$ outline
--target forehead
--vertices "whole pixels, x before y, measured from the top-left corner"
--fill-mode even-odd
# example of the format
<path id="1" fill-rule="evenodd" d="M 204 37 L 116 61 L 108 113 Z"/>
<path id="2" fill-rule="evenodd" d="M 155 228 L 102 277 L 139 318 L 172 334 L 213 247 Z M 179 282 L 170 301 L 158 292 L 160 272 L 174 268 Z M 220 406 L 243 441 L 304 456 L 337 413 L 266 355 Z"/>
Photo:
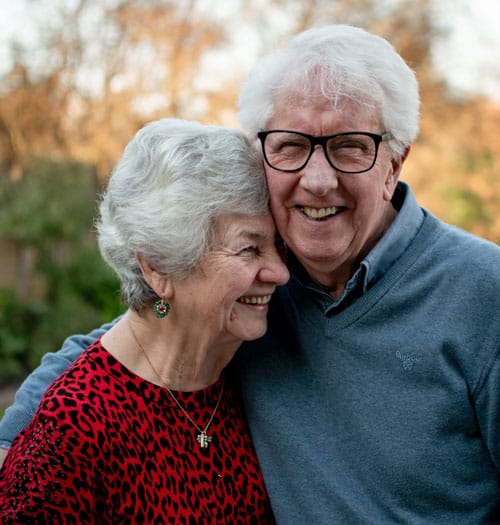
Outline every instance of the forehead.
<path id="1" fill-rule="evenodd" d="M 377 130 L 380 120 L 379 110 L 371 103 L 362 103 L 342 96 L 332 100 L 319 93 L 314 92 L 309 96 L 300 93 L 292 92 L 285 97 L 275 96 L 273 100 L 273 112 L 265 129 L 290 129 L 312 134 L 328 134 L 346 131 Z"/>
<path id="2" fill-rule="evenodd" d="M 274 238 L 275 231 L 274 222 L 269 212 L 268 214 L 255 216 L 239 214 L 226 214 L 219 217 L 216 222 L 215 233 L 216 242 L 225 244 L 232 241 L 240 239 L 259 240 L 263 240 L 270 237 Z"/>

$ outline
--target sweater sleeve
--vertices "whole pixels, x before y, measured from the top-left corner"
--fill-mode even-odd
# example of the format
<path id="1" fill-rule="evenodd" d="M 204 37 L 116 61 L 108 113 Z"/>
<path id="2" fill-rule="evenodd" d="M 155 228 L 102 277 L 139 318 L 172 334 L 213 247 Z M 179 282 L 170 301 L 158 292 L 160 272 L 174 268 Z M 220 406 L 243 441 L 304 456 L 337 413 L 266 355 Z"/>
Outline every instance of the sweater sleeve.
<path id="1" fill-rule="evenodd" d="M 481 384 L 476 400 L 476 406 L 478 421 L 485 442 L 487 446 L 496 469 L 497 473 L 500 473 L 500 398 L 499 394 L 500 388 L 500 346 L 492 356 L 491 365 L 487 367 L 484 380 Z"/>
<path id="2" fill-rule="evenodd" d="M 79 447 L 84 447 L 88 442 L 84 433 L 65 419 L 56 408 L 55 413 L 45 410 L 39 411 L 26 429 L 13 443 L 1 472 L 0 481 L 0 522 L 5 525 L 23 523 L 94 523 L 98 521 L 92 503 L 92 487 L 96 486 L 95 472 L 92 466 L 92 461 L 98 462 L 99 451 L 94 449 L 88 457 L 79 453 Z M 83 513 L 85 520 L 81 520 Z"/>
<path id="3" fill-rule="evenodd" d="M 6 411 L 4 416 L 0 422 L 0 448 L 9 448 L 11 443 L 18 433 L 26 427 L 35 413 L 42 397 L 48 387 L 83 351 L 90 344 L 115 324 L 121 318 L 119 317 L 109 323 L 105 324 L 85 335 L 74 335 L 67 338 L 59 351 L 47 354 L 43 357 L 40 365 L 23 382 L 16 394 L 14 402 Z"/>

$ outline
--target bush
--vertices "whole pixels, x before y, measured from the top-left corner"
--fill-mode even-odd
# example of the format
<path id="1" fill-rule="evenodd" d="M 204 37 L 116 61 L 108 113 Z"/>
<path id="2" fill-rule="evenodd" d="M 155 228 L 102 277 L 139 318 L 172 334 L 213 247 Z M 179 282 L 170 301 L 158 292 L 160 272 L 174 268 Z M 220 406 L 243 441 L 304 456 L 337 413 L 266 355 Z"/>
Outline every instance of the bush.
<path id="1" fill-rule="evenodd" d="M 34 346 L 33 335 L 38 328 L 43 314 L 43 306 L 40 302 L 34 301 L 23 303 L 17 300 L 12 290 L 0 290 L 0 382 L 5 383 L 15 382 L 24 377 L 27 371 L 31 369 L 31 359 Z"/>
<path id="2" fill-rule="evenodd" d="M 55 162 L 45 159 L 31 159 L 21 180 L 0 179 L 0 236 L 15 242 L 20 248 L 27 247 L 35 252 L 36 260 L 30 280 L 42 283 L 42 292 L 36 292 L 36 299 L 23 297 L 13 289 L 0 290 L 0 381 L 9 382 L 19 380 L 35 367 L 45 352 L 57 350 L 68 335 L 85 332 L 115 317 L 124 310 L 119 294 L 119 283 L 113 272 L 103 261 L 98 252 L 93 231 L 93 219 L 96 208 L 95 202 L 99 187 L 94 171 L 87 166 L 65 162 Z"/>

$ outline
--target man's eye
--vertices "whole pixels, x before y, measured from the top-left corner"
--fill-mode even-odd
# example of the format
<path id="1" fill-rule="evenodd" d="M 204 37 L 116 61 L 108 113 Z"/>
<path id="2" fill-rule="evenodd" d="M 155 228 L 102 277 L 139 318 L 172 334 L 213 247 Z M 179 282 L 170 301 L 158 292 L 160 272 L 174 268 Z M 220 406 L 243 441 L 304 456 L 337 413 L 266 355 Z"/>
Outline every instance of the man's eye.
<path id="1" fill-rule="evenodd" d="M 282 152 L 297 151 L 301 151 L 305 149 L 308 149 L 308 144 L 306 144 L 302 142 L 291 141 L 287 141 L 280 144 L 276 146 L 276 151 Z"/>
<path id="2" fill-rule="evenodd" d="M 329 150 L 333 151 L 344 152 L 363 153 L 370 149 L 370 145 L 364 141 L 350 139 L 348 140 L 340 140 L 336 142 L 333 142 L 327 146 L 329 146 Z"/>

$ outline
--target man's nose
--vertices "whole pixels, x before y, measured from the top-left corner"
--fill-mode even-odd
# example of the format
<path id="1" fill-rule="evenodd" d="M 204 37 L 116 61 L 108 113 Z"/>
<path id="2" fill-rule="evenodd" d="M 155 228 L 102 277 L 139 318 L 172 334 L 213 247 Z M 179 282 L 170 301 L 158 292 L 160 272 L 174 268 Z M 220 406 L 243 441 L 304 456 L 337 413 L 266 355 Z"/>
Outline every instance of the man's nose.
<path id="1" fill-rule="evenodd" d="M 301 177 L 300 182 L 301 187 L 314 194 L 320 196 L 326 195 L 330 190 L 335 189 L 338 185 L 337 172 L 330 164 L 327 159 L 324 149 L 321 145 L 316 145 L 310 158 L 307 164 L 299 173 Z"/>

